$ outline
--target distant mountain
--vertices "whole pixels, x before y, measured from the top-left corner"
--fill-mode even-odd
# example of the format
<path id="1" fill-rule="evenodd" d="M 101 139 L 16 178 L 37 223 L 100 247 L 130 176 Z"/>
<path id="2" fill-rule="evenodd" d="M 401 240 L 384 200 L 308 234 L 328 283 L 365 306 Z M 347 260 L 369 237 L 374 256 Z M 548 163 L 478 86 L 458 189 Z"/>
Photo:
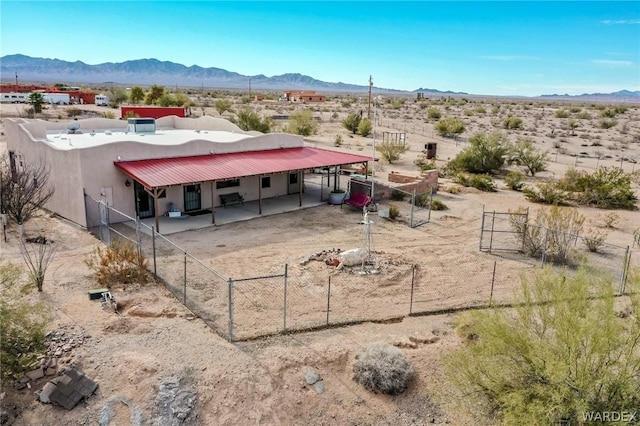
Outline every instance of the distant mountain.
<path id="1" fill-rule="evenodd" d="M 414 90 L 414 92 L 418 92 L 423 93 L 427 95 L 469 95 L 468 93 L 464 92 L 445 91 L 441 91 L 436 89 L 423 88 L 419 88 L 419 89 Z"/>
<path id="2" fill-rule="evenodd" d="M 5 81 L 12 81 L 16 72 L 21 81 L 57 83 L 83 83 L 98 84 L 113 83 L 125 85 L 139 84 L 144 85 L 155 84 L 186 87 L 205 87 L 229 89 L 245 89 L 249 87 L 256 90 L 281 90 L 285 89 L 312 90 L 331 92 L 368 92 L 368 86 L 343 83 L 324 82 L 302 74 L 290 73 L 269 77 L 261 75 L 248 76 L 214 67 L 204 68 L 196 65 L 188 67 L 181 64 L 153 59 L 141 59 L 115 63 L 108 62 L 91 66 L 80 61 L 70 62 L 57 59 L 37 58 L 16 54 L 3 56 L 0 60 L 0 74 Z M 398 90 L 379 88 L 375 88 L 377 93 L 407 93 Z"/>
<path id="3" fill-rule="evenodd" d="M 563 100 L 601 101 L 623 101 L 636 102 L 640 101 L 640 91 L 621 90 L 610 93 L 586 93 L 579 95 L 573 95 L 563 94 L 565 95 L 553 94 L 542 95 L 538 98 L 545 98 Z"/>

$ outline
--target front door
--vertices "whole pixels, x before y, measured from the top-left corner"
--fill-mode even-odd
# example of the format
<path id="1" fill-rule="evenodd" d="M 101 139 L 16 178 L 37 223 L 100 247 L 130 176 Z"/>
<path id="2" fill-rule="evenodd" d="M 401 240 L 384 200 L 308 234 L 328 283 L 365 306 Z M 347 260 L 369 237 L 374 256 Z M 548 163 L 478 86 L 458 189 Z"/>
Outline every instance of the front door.
<path id="1" fill-rule="evenodd" d="M 184 185 L 184 198 L 185 212 L 192 211 L 201 210 L 201 205 L 200 184 L 195 184 L 191 185 Z"/>
<path id="2" fill-rule="evenodd" d="M 154 217 L 154 206 L 153 197 L 147 192 L 143 186 L 136 181 L 134 181 L 134 190 L 136 205 L 136 213 L 139 218 L 142 219 L 150 217 Z"/>
<path id="3" fill-rule="evenodd" d="M 293 173 L 289 173 L 288 182 L 288 194 L 292 194 L 299 193 L 299 175 L 298 171 Z"/>

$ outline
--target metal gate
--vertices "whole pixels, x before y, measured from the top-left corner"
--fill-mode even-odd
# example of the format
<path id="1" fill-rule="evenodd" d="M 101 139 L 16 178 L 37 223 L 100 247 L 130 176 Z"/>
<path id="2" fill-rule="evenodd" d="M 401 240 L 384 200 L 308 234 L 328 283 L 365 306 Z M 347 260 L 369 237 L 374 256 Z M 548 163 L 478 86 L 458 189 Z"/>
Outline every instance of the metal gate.
<path id="1" fill-rule="evenodd" d="M 524 236 L 527 232 L 519 232 L 517 228 L 525 229 L 528 225 L 528 216 L 529 214 L 528 209 L 524 213 L 514 212 L 509 212 L 483 211 L 482 216 L 479 249 L 490 253 L 494 251 L 523 252 Z M 514 226 L 519 224 L 521 226 Z"/>

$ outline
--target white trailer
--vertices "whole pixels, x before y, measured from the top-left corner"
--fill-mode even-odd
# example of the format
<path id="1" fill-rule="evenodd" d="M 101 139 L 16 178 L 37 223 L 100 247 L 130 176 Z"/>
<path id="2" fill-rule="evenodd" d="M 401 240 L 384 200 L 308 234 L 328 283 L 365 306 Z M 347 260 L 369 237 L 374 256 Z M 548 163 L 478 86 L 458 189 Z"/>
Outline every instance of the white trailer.
<path id="1" fill-rule="evenodd" d="M 109 98 L 107 95 L 101 94 L 99 94 L 95 96 L 95 105 L 100 106 L 108 106 L 109 104 Z"/>
<path id="2" fill-rule="evenodd" d="M 66 105 L 70 104 L 70 98 L 69 94 L 61 93 L 43 93 L 43 97 L 45 102 L 51 104 Z"/>
<path id="3" fill-rule="evenodd" d="M 1 93 L 0 102 L 5 103 L 29 103 L 29 93 L 23 93 L 11 92 L 9 93 Z"/>

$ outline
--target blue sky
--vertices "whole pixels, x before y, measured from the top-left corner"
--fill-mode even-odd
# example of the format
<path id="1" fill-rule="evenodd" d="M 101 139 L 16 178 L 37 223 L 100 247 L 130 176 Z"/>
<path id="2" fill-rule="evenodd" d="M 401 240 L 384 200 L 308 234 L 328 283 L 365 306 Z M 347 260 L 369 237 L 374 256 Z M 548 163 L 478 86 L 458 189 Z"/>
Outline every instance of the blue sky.
<path id="1" fill-rule="evenodd" d="M 52 1 L 0 0 L 0 55 L 21 54 L 94 64 L 148 58 L 206 67 L 217 67 L 247 75 L 300 73 L 325 81 L 367 85 L 372 74 L 375 86 L 413 91 L 419 87 L 491 95 L 575 94 L 640 89 L 640 2 L 578 2 L 572 1 L 502 2 L 423 1 L 401 2 L 375 1 L 278 2 L 220 1 Z"/>

